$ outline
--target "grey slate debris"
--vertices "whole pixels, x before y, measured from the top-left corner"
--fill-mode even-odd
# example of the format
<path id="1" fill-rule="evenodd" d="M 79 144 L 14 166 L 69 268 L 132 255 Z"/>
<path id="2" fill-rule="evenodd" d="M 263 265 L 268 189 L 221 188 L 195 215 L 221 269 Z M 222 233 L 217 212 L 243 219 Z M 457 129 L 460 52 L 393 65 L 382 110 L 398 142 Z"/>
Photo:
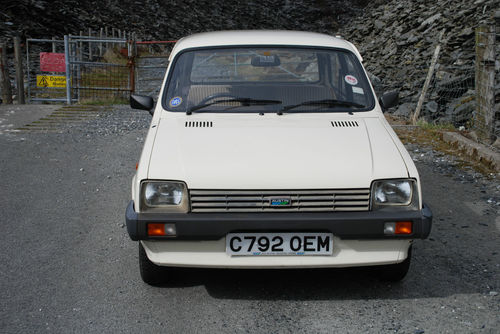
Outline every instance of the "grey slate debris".
<path id="1" fill-rule="evenodd" d="M 344 0 L 322 1 L 311 0 L 289 1 L 273 1 L 269 0 L 253 1 L 218 0 L 205 1 L 193 0 L 176 1 L 92 0 L 3 0 L 0 15 L 0 36 L 13 36 L 19 32 L 25 37 L 36 38 L 58 36 L 69 33 L 77 33 L 81 30 L 85 31 L 89 28 L 96 29 L 106 26 L 128 31 L 133 31 L 146 40 L 155 40 L 176 39 L 197 32 L 220 30 L 247 29 L 275 29 L 304 30 L 324 32 L 334 32 L 340 28 L 339 17 L 352 17 L 358 13 L 367 0 Z"/>
<path id="2" fill-rule="evenodd" d="M 492 24 L 495 11 L 499 5 L 497 0 L 474 1 L 468 0 L 416 0 L 412 1 L 389 0 L 370 2 L 363 10 L 363 14 L 354 19 L 348 25 L 344 25 L 342 34 L 359 48 L 364 58 L 364 63 L 371 75 L 380 78 L 383 91 L 399 89 L 401 106 L 390 111 L 405 117 L 409 114 L 408 109 L 414 109 L 422 89 L 423 85 L 440 32 L 444 29 L 440 54 L 427 96 L 427 103 L 420 114 L 427 120 L 452 123 L 456 126 L 467 126 L 475 106 L 474 95 L 475 27 L 485 23 Z"/>

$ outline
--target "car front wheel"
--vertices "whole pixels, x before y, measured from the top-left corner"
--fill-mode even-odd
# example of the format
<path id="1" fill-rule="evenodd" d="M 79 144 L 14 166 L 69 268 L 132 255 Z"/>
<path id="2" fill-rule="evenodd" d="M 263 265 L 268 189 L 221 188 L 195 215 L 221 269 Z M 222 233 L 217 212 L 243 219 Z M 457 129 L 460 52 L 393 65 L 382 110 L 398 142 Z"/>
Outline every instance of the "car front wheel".
<path id="1" fill-rule="evenodd" d="M 159 266 L 150 261 L 143 246 L 141 242 L 139 242 L 139 262 L 140 274 L 143 281 L 148 284 L 155 286 L 163 284 L 167 282 L 168 276 L 168 271 L 166 267 Z"/>
<path id="2" fill-rule="evenodd" d="M 384 281 L 396 282 L 401 281 L 405 277 L 408 272 L 410 266 L 412 253 L 412 247 L 410 246 L 407 257 L 405 260 L 399 263 L 390 265 L 383 265 L 378 267 L 380 279 Z"/>

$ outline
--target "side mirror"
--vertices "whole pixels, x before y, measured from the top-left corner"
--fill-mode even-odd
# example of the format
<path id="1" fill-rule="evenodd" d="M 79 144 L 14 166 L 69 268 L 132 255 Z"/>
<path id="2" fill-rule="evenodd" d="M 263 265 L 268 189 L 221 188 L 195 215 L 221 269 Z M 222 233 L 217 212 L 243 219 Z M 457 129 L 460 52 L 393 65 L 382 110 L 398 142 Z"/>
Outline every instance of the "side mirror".
<path id="1" fill-rule="evenodd" d="M 130 106 L 134 109 L 148 110 L 151 115 L 153 115 L 154 111 L 153 112 L 154 102 L 153 98 L 149 96 L 145 96 L 141 95 L 131 94 L 130 97 Z"/>
<path id="2" fill-rule="evenodd" d="M 379 98 L 379 102 L 382 108 L 383 112 L 384 112 L 388 109 L 397 105 L 399 101 L 399 92 L 397 91 L 393 91 L 384 94 Z"/>

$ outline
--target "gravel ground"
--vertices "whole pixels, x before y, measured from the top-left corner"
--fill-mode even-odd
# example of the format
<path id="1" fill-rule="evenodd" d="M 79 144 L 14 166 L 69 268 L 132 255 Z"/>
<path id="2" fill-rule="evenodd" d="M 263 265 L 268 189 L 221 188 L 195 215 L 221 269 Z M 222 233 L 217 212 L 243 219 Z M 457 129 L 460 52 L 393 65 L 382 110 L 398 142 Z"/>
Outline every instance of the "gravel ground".
<path id="1" fill-rule="evenodd" d="M 187 269 L 176 271 L 177 283 L 156 289 L 141 282 L 138 270 L 137 243 L 130 241 L 124 227 L 124 211 L 130 196 L 130 183 L 143 143 L 150 119 L 148 112 L 134 111 L 125 106 L 104 108 L 99 117 L 77 123 L 60 125 L 55 133 L 8 132 L 0 134 L 1 210 L 0 258 L 3 265 L 0 274 L 0 333 L 99 333 L 176 332 L 329 333 L 333 332 L 418 333 L 497 333 L 500 326 L 500 252 L 499 248 L 500 224 L 500 184 L 495 175 L 483 176 L 471 170 L 458 169 L 456 159 L 414 144 L 407 146 L 420 171 L 425 201 L 431 205 L 435 219 L 430 237 L 414 243 L 414 259 L 407 277 L 402 283 L 388 284 L 376 280 L 371 269 L 315 270 L 209 270 Z"/>

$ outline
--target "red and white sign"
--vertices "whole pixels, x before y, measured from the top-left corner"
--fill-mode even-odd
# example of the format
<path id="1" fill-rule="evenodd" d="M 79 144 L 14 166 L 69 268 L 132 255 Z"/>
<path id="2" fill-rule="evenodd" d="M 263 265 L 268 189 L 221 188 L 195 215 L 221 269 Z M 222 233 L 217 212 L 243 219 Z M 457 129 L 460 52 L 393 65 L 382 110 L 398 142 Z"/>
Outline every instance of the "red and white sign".
<path id="1" fill-rule="evenodd" d="M 66 72 L 65 57 L 64 53 L 58 53 L 40 52 L 40 67 L 41 71 L 48 72 Z"/>
<path id="2" fill-rule="evenodd" d="M 353 85 L 357 85 L 358 83 L 358 82 L 357 78 L 351 75 L 346 75 L 345 78 L 345 80 L 348 84 Z"/>

